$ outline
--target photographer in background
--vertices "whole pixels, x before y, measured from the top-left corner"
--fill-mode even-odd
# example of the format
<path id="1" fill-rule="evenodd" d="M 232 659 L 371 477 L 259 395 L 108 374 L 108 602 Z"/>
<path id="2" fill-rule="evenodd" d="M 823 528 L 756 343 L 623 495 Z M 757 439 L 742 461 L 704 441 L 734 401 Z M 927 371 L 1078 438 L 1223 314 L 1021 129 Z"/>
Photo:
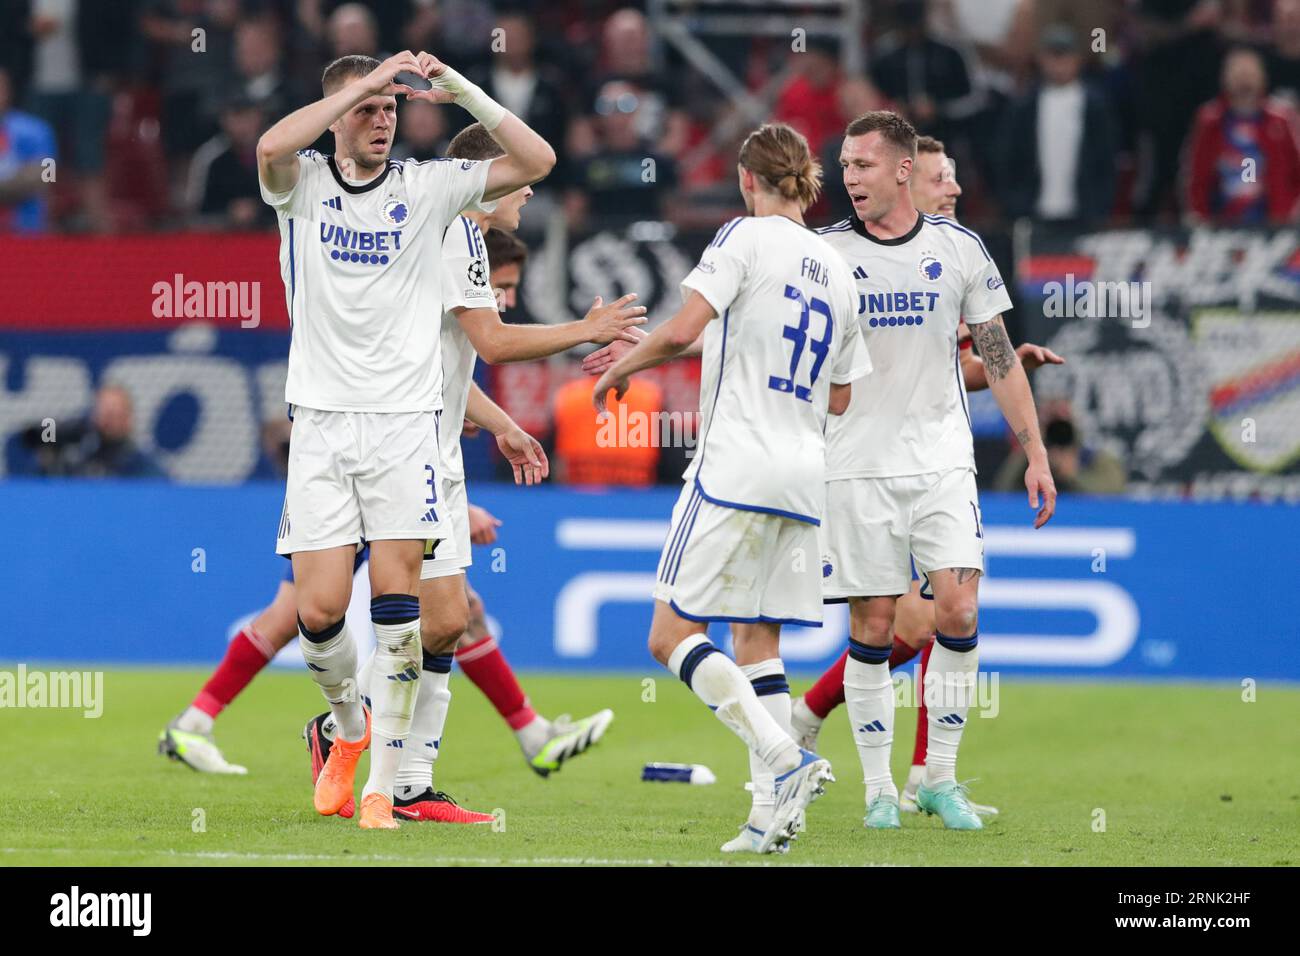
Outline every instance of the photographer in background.
<path id="1" fill-rule="evenodd" d="M 1110 453 L 1085 446 L 1081 441 L 1068 404 L 1064 402 L 1045 403 L 1042 416 L 1042 435 L 1049 463 L 1059 492 L 1099 495 L 1123 494 L 1126 486 L 1126 470 L 1122 462 Z M 1022 491 L 1026 457 L 1018 446 L 999 469 L 994 482 L 995 489 L 1001 491 Z"/>
<path id="2" fill-rule="evenodd" d="M 36 460 L 40 473 L 45 476 L 142 478 L 165 477 L 165 473 L 150 457 L 138 449 L 131 438 L 133 413 L 130 395 L 123 387 L 109 384 L 102 387 L 97 394 L 92 415 L 88 420 L 59 427 L 54 442 L 43 441 L 43 425 L 31 426 L 23 435 L 24 442 Z"/>

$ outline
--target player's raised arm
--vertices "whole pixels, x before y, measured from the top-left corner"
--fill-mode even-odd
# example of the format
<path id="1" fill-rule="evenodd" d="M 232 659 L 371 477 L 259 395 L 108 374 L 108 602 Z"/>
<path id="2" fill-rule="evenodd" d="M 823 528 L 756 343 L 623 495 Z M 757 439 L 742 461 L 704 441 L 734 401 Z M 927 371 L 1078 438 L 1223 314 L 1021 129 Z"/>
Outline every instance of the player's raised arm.
<path id="1" fill-rule="evenodd" d="M 1040 435 L 1036 407 L 1025 371 L 1016 352 L 1012 347 L 1001 317 L 996 316 L 990 320 L 970 325 L 973 340 L 980 353 L 990 387 L 1006 420 L 1011 426 L 1028 459 L 1025 481 L 1031 507 L 1039 509 L 1034 525 L 1037 529 L 1045 524 L 1054 514 L 1057 493 L 1051 473 L 1046 450 Z M 1040 492 L 1044 500 L 1039 508 Z"/>
<path id="2" fill-rule="evenodd" d="M 646 308 L 632 304 L 637 297 L 635 293 L 630 293 L 607 305 L 598 297 L 583 319 L 555 325 L 524 325 L 504 323 L 497 311 L 490 309 L 467 309 L 457 313 L 457 318 L 477 353 L 491 365 L 532 360 L 560 353 L 584 343 L 606 344 L 621 341 L 631 346 L 638 340 L 632 331 L 645 322 Z"/>
<path id="3" fill-rule="evenodd" d="M 555 166 L 556 156 L 552 147 L 525 123 L 494 100 L 478 86 L 430 54 L 421 52 L 419 56 L 422 74 L 429 78 L 434 88 L 429 94 L 412 94 L 414 98 L 430 98 L 437 102 L 454 102 L 468 111 L 484 126 L 505 151 L 506 155 L 493 161 L 489 169 L 483 197 L 484 201 L 491 201 L 545 178 Z"/>
<path id="4" fill-rule="evenodd" d="M 612 366 L 649 334 L 640 329 L 628 329 L 624 335 L 602 348 L 594 351 L 583 359 L 582 368 L 588 375 L 598 376 Z M 703 333 L 697 340 L 677 354 L 677 358 L 698 357 L 703 354 Z"/>
<path id="5" fill-rule="evenodd" d="M 550 144 L 514 114 L 506 112 L 498 126 L 489 132 L 506 149 L 506 156 L 494 161 L 489 169 L 484 194 L 484 201 L 496 199 L 524 186 L 538 182 L 549 174 L 556 164 L 556 156 Z"/>
<path id="6" fill-rule="evenodd" d="M 604 413 L 608 390 L 615 389 L 617 398 L 621 399 L 626 393 L 630 376 L 637 372 L 660 365 L 681 354 L 701 337 L 709 322 L 718 317 L 715 309 L 699 292 L 692 290 L 680 310 L 670 319 L 657 328 L 601 375 L 593 391 L 593 403 L 598 412 Z"/>
<path id="7" fill-rule="evenodd" d="M 621 337 L 631 339 L 631 331 L 645 322 L 645 308 L 635 304 L 636 294 L 632 292 L 606 305 L 599 297 L 581 320 L 552 325 L 504 324 L 500 311 L 512 304 L 528 249 L 521 241 L 498 228 L 491 228 L 485 238 L 472 212 L 463 218 L 464 229 L 450 229 L 444 238 L 441 262 L 443 287 L 452 293 L 446 305 L 477 354 L 491 364 L 526 361 L 558 354 L 584 343 L 607 344 Z M 500 155 L 500 148 L 478 125 L 469 128 L 491 144 L 494 155 Z M 459 153 L 458 144 L 466 131 L 453 140 L 451 154 Z M 512 230 L 509 220 L 504 228 Z"/>
<path id="8" fill-rule="evenodd" d="M 256 154 L 259 176 L 263 184 L 273 193 L 289 192 L 296 185 L 299 169 L 296 159 L 297 152 L 311 145 L 343 115 L 371 96 L 410 92 L 408 87 L 392 83 L 397 72 L 408 71 L 424 75 L 424 70 L 413 53 L 405 51 L 391 57 L 365 76 L 354 79 L 328 95 L 291 113 L 270 127 L 258 140 Z"/>

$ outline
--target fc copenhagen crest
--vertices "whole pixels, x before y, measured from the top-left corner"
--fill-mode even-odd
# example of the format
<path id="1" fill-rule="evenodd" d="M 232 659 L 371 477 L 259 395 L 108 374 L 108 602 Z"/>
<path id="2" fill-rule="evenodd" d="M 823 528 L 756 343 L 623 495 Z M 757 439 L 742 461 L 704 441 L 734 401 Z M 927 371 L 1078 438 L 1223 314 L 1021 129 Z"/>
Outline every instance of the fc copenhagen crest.
<path id="1" fill-rule="evenodd" d="M 382 215 L 389 224 L 396 225 L 402 225 L 409 217 L 409 207 L 406 201 L 394 198 L 386 201 L 382 208 Z"/>
<path id="2" fill-rule="evenodd" d="M 943 267 L 941 262 L 933 253 L 927 252 L 923 252 L 918 263 L 918 271 L 922 278 L 932 282 L 938 280 L 943 272 Z"/>

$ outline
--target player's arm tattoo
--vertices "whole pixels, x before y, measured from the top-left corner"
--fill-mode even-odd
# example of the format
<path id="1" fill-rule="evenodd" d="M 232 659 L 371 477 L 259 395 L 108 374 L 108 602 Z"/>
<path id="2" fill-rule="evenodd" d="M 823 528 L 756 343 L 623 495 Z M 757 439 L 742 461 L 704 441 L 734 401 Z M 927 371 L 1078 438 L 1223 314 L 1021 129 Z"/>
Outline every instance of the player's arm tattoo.
<path id="1" fill-rule="evenodd" d="M 998 317 L 986 322 L 974 324 L 970 326 L 973 341 L 985 366 L 986 375 L 990 384 L 1004 378 L 1016 364 L 1018 359 L 1005 328 L 1002 319 Z"/>
<path id="2" fill-rule="evenodd" d="M 972 568 L 963 567 L 955 569 L 957 581 L 959 585 L 964 583 L 980 574 L 979 570 Z"/>

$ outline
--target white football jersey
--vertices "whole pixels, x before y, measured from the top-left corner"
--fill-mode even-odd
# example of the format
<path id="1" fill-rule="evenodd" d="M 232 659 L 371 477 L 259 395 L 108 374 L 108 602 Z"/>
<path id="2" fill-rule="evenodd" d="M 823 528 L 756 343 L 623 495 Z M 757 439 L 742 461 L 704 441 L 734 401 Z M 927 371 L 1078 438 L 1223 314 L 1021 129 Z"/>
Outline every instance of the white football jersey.
<path id="1" fill-rule="evenodd" d="M 299 176 L 293 190 L 274 194 L 261 184 L 262 198 L 277 211 L 281 236 L 281 268 L 292 327 L 286 393 L 288 403 L 328 411 L 404 412 L 437 410 L 442 403 L 442 365 L 439 353 L 439 330 L 444 310 L 439 260 L 445 230 L 461 210 L 481 204 L 489 163 L 463 160 L 389 161 L 379 176 L 359 186 L 345 180 L 332 158 L 308 149 L 298 152 Z"/>
<path id="2" fill-rule="evenodd" d="M 969 414 L 959 360 L 958 325 L 963 318 L 971 326 L 994 319 L 1012 306 L 998 270 L 977 234 L 950 219 L 922 214 L 909 234 L 888 241 L 871 236 L 856 216 L 818 231 L 854 269 L 857 318 L 876 366 L 874 373 L 855 388 L 846 414 L 833 418 L 827 429 L 827 480 L 856 477 L 895 477 L 975 466 Z"/>
<path id="3" fill-rule="evenodd" d="M 824 434 L 831 383 L 847 385 L 869 372 L 872 364 L 854 318 L 855 302 L 850 270 L 842 258 L 817 234 L 784 216 L 736 218 L 721 228 L 681 287 L 684 297 L 694 290 L 704 297 L 719 315 L 705 330 L 700 390 L 701 440 L 684 478 L 695 483 L 704 498 L 718 505 L 777 514 L 819 525 L 824 505 L 825 446 Z"/>
<path id="4" fill-rule="evenodd" d="M 476 224 L 466 216 L 460 216 L 447 228 L 442 249 L 442 274 L 444 313 L 441 331 L 441 347 L 443 374 L 443 409 L 440 419 L 440 446 L 442 451 L 444 476 L 451 481 L 464 480 L 464 466 L 460 443 L 464 417 L 477 354 L 468 336 L 451 310 L 458 308 L 487 308 L 496 311 L 497 307 L 489 276 L 489 265 L 481 232 Z"/>

